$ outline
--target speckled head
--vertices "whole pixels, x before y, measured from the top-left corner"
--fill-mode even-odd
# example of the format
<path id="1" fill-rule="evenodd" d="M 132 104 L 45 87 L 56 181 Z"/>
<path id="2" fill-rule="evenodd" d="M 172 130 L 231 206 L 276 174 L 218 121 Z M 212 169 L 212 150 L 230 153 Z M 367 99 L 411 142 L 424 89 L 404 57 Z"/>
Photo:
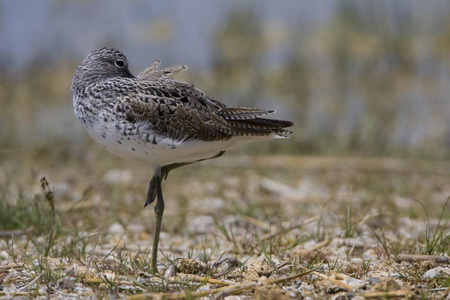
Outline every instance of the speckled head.
<path id="1" fill-rule="evenodd" d="M 72 89 L 74 92 L 85 87 L 90 84 L 103 80 L 115 77 L 134 77 L 130 72 L 128 68 L 128 61 L 125 55 L 116 49 L 103 47 L 95 50 L 90 53 L 80 66 L 78 66 L 75 72 L 72 84 Z"/>

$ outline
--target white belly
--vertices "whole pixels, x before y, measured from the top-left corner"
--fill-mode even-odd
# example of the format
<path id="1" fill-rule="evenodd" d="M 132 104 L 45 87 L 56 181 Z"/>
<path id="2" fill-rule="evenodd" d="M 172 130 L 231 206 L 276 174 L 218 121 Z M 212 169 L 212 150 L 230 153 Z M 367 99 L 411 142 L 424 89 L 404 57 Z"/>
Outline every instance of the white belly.
<path id="1" fill-rule="evenodd" d="M 179 163 L 194 162 L 200 160 L 214 157 L 221 151 L 227 150 L 247 142 L 262 140 L 269 140 L 275 138 L 273 135 L 261 137 L 237 136 L 227 140 L 215 141 L 209 141 L 195 140 L 180 142 L 167 138 L 155 137 L 154 141 L 148 142 L 144 141 L 139 135 L 133 135 L 123 136 L 113 125 L 109 126 L 105 129 L 104 124 L 91 126 L 85 123 L 89 135 L 106 150 L 116 155 L 125 159 L 149 165 L 153 168 L 168 165 L 174 163 Z"/>

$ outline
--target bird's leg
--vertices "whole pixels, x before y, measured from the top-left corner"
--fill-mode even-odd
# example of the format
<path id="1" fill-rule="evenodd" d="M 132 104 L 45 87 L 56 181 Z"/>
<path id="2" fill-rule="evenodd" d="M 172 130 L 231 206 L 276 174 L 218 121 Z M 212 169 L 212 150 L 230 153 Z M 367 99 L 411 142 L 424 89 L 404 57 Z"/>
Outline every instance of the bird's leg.
<path id="1" fill-rule="evenodd" d="M 154 175 L 151 180 L 150 182 L 146 200 L 144 207 L 145 207 L 153 203 L 156 198 L 157 194 L 156 184 L 157 178 L 156 180 L 156 175 Z M 166 179 L 168 175 L 168 172 L 171 170 L 170 165 L 169 166 L 165 166 L 161 168 L 161 174 L 160 179 Z"/>
<path id="2" fill-rule="evenodd" d="M 156 169 L 153 178 L 151 179 L 146 201 L 143 207 L 145 207 L 152 203 L 156 197 L 157 201 L 154 209 L 156 216 L 156 222 L 152 252 L 151 268 L 153 272 L 157 273 L 157 259 L 159 239 L 164 209 L 165 206 L 164 203 L 161 184 L 163 179 L 167 179 L 168 173 L 172 170 L 176 168 L 190 164 L 191 163 L 175 163 L 173 164 L 164 166 Z M 225 151 L 220 151 L 217 155 L 211 158 L 221 157 Z"/>
<path id="3" fill-rule="evenodd" d="M 146 201 L 144 205 L 144 207 L 145 207 L 149 205 L 155 200 L 157 192 L 156 189 L 156 176 L 153 176 L 150 182 L 150 183 L 147 195 Z"/>
<path id="4" fill-rule="evenodd" d="M 157 262 L 158 246 L 160 233 L 164 209 L 164 202 L 162 192 L 161 183 L 162 179 L 161 168 L 155 174 L 152 180 L 152 182 L 154 178 L 154 182 L 156 193 L 157 201 L 154 209 L 156 216 L 156 224 L 154 234 L 154 238 L 152 252 L 151 268 L 154 273 L 157 273 L 158 269 L 157 268 Z"/>
<path id="5" fill-rule="evenodd" d="M 145 207 L 151 204 L 155 199 L 157 195 L 156 186 L 156 180 L 155 176 L 153 176 L 150 182 L 149 188 L 144 206 Z M 163 179 L 167 179 L 168 174 L 171 170 L 187 165 L 192 164 L 190 163 L 175 163 L 161 167 L 161 180 Z M 225 152 L 226 151 L 221 151 L 216 155 L 210 158 L 204 159 L 199 161 L 201 161 L 216 158 L 222 156 Z"/>

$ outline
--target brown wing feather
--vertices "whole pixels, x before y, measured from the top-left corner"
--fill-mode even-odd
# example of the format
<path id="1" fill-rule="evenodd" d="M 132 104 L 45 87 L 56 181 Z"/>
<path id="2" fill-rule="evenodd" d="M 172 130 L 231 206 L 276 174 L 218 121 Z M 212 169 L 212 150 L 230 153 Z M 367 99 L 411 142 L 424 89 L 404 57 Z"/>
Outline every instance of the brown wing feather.
<path id="1" fill-rule="evenodd" d="M 204 92 L 187 83 L 175 80 L 157 73 L 156 64 L 148 69 L 149 71 L 138 78 L 141 92 L 133 97 L 127 97 L 128 107 L 126 117 L 129 122 L 148 124 L 158 134 L 177 140 L 199 139 L 207 141 L 230 139 L 232 136 L 249 135 L 265 136 L 274 133 L 284 136 L 291 132 L 282 128 L 293 126 L 292 122 L 261 118 L 276 112 L 272 110 L 268 110 L 240 107 L 229 107 L 219 101 L 207 97 Z"/>

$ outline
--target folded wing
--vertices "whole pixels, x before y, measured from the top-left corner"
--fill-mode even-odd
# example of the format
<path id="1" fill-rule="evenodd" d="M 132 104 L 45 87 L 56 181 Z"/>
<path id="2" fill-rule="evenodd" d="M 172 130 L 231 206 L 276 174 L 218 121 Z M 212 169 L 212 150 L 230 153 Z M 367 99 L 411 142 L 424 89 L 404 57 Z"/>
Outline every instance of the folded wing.
<path id="1" fill-rule="evenodd" d="M 172 67 L 158 70 L 158 61 L 138 75 L 136 80 L 140 87 L 140 93 L 136 95 L 130 95 L 121 101 L 127 102 L 126 120 L 130 122 L 139 123 L 141 127 L 146 123 L 156 134 L 180 141 L 198 139 L 208 141 L 229 139 L 235 136 L 263 136 L 274 135 L 280 137 L 286 137 L 291 132 L 285 128 L 292 126 L 293 122 L 263 118 L 275 112 L 274 110 L 269 110 L 240 107 L 233 107 L 227 106 L 219 101 L 210 98 L 202 91 L 187 83 L 169 78 L 173 74 L 185 70 L 185 67 Z"/>

